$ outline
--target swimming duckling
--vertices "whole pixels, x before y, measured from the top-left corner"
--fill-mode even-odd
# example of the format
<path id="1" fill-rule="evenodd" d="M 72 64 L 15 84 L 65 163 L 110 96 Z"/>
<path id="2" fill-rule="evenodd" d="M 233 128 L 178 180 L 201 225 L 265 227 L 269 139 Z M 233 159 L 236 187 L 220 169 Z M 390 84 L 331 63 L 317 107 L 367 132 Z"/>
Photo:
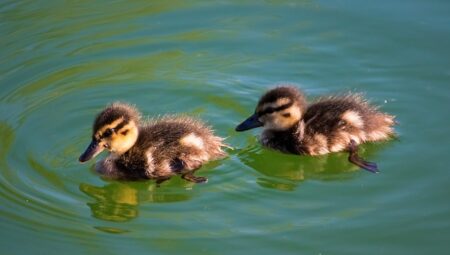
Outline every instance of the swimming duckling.
<path id="1" fill-rule="evenodd" d="M 395 122 L 393 116 L 378 111 L 377 107 L 372 106 L 359 95 L 350 93 L 343 96 L 332 96 L 320 99 L 308 106 L 303 92 L 292 86 L 280 86 L 266 92 L 259 101 L 254 114 L 235 128 L 237 132 L 263 126 L 264 130 L 261 137 L 261 143 L 265 146 L 288 153 L 314 155 L 319 155 L 346 150 L 350 152 L 348 160 L 362 168 L 372 172 L 378 172 L 377 164 L 361 159 L 357 153 L 358 145 L 365 142 L 388 140 L 394 133 L 393 126 Z"/>
<path id="2" fill-rule="evenodd" d="M 105 149 L 110 152 L 109 156 L 96 164 L 96 170 L 102 174 L 112 178 L 121 179 L 156 179 L 158 184 L 179 173 L 183 179 L 196 183 L 207 182 L 207 177 L 195 177 L 192 173 L 208 161 L 223 158 L 226 154 L 221 148 L 225 145 L 222 138 L 214 135 L 211 129 L 198 120 L 185 116 L 167 116 L 141 123 L 141 115 L 135 107 L 122 103 L 113 103 L 105 108 L 96 118 L 93 127 L 92 141 L 84 153 L 80 156 L 79 161 L 84 163 L 97 155 Z"/>

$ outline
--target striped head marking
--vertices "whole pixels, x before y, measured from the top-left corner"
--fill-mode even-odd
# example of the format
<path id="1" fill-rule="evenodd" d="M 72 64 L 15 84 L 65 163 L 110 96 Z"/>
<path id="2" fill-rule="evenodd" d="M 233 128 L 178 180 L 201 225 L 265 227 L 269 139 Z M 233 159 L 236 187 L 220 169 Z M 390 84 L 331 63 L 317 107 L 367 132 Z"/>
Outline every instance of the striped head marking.
<path id="1" fill-rule="evenodd" d="M 117 155 L 121 155 L 127 151 L 136 143 L 138 136 L 138 128 L 139 114 L 136 109 L 128 105 L 116 103 L 108 107 L 99 114 L 94 122 L 92 139 L 91 143 L 83 154 L 79 158 L 80 162 L 84 162 L 89 160 L 97 155 L 105 149 Z"/>
<path id="2" fill-rule="evenodd" d="M 300 121 L 302 115 L 302 111 L 298 105 L 292 100 L 290 98 L 282 97 L 273 102 L 270 102 L 259 104 L 256 110 L 256 113 L 259 117 L 259 121 L 263 123 L 263 127 L 266 129 L 277 130 L 285 130 L 290 128 Z"/>
<path id="3" fill-rule="evenodd" d="M 278 87 L 268 91 L 260 99 L 255 111 L 255 114 L 236 127 L 236 131 L 242 131 L 256 127 L 262 126 L 266 129 L 275 130 L 286 130 L 292 127 L 300 121 L 304 113 L 306 106 L 306 101 L 302 93 L 297 88 L 289 86 L 285 86 L 281 87 Z"/>

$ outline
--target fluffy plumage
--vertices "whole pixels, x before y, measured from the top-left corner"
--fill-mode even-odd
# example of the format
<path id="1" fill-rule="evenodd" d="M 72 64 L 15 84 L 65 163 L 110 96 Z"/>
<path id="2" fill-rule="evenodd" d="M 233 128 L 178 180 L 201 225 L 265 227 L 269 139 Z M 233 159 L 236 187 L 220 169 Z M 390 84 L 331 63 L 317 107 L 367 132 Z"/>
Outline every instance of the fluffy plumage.
<path id="1" fill-rule="evenodd" d="M 124 118 L 125 121 L 133 121 L 137 124 L 140 120 L 142 115 L 140 113 L 134 106 L 127 104 L 116 102 L 110 105 L 97 115 L 94 122 L 93 126 L 93 130 L 96 131 L 102 127 L 120 118 Z"/>
<path id="2" fill-rule="evenodd" d="M 140 177 L 145 178 L 158 179 L 184 173 L 198 169 L 207 161 L 222 158 L 225 154 L 221 147 L 224 146 L 223 139 L 214 135 L 211 130 L 201 122 L 192 118 L 185 116 L 166 116 L 162 118 L 151 120 L 140 127 L 139 131 L 140 135 L 135 145 L 128 151 L 122 155 L 116 160 L 116 164 L 121 175 L 131 177 L 137 173 L 136 179 Z M 141 170 L 145 167 L 145 171 Z"/>
<path id="3" fill-rule="evenodd" d="M 107 158 L 97 163 L 96 168 L 102 174 L 113 178 L 126 179 L 156 179 L 161 182 L 177 174 L 181 174 L 184 179 L 195 182 L 206 182 L 206 178 L 193 176 L 193 172 L 199 168 L 206 162 L 224 157 L 226 153 L 221 149 L 225 145 L 222 138 L 214 135 L 211 129 L 200 121 L 187 116 L 167 116 L 142 122 L 140 120 L 140 114 L 137 109 L 129 105 L 121 103 L 114 103 L 103 110 L 97 117 L 93 126 L 93 141 L 84 154 L 80 155 L 80 161 L 86 161 L 98 154 L 104 147 L 111 152 Z"/>
<path id="4" fill-rule="evenodd" d="M 386 140 L 394 135 L 394 117 L 379 111 L 377 107 L 370 105 L 361 95 L 349 93 L 342 96 L 332 96 L 322 98 L 307 106 L 303 93 L 293 86 L 281 86 L 268 91 L 263 95 L 259 101 L 254 115 L 239 125 L 236 130 L 241 131 L 263 125 L 264 129 L 261 138 L 262 145 L 285 152 L 296 154 L 319 155 L 346 150 L 350 152 L 350 161 L 365 169 L 374 172 L 378 171 L 376 164 L 365 161 L 357 156 L 357 147 L 360 143 Z"/>

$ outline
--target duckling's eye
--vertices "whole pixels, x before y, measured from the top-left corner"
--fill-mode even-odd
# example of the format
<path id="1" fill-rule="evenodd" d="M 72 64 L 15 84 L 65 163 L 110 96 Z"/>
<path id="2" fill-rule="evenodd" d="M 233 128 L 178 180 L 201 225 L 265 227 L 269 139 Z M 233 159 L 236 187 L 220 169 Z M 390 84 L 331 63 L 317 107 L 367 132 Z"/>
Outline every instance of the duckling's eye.
<path id="1" fill-rule="evenodd" d="M 282 115 L 282 116 L 287 118 L 291 116 L 291 114 L 289 113 L 285 113 L 283 114 Z"/>
<path id="2" fill-rule="evenodd" d="M 128 132 L 130 130 L 125 130 L 120 133 L 125 136 Z"/>
<path id="3" fill-rule="evenodd" d="M 108 137 L 112 135 L 113 129 L 108 129 L 106 130 L 105 130 L 102 136 L 104 137 Z"/>

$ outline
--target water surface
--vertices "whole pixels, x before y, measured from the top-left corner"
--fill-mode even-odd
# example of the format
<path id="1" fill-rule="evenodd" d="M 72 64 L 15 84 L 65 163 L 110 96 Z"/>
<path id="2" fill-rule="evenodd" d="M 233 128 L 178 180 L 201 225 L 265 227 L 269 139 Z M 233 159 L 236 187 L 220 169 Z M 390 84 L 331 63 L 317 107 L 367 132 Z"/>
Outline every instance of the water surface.
<path id="1" fill-rule="evenodd" d="M 449 160 L 450 40 L 450 4 L 445 1 L 305 1 L 162 1 L 154 3 L 147 1 L 3 1 L 0 5 L 0 180 L 0 244 L 3 254 L 318 254 L 446 254 L 450 248 Z M 205 119 L 233 147 L 228 158 L 204 166 L 198 173 L 209 178 L 208 184 L 196 185 L 176 177 L 157 188 L 153 181 L 125 182 L 104 180 L 91 171 L 92 164 L 78 164 L 77 159 L 89 141 L 93 117 L 104 105 L 115 100 L 127 101 L 137 105 L 145 115 L 154 116 L 167 113 L 185 113 Z M 362 92 L 383 110 L 397 116 L 399 139 L 385 143 L 364 145 L 361 150 L 363 156 L 379 163 L 381 173 L 376 175 L 360 170 L 347 162 L 345 152 L 321 157 L 302 157 L 287 155 L 261 148 L 255 137 L 258 132 L 234 133 L 234 126 L 250 114 L 260 95 L 274 83 L 290 82 L 303 89 L 310 100 L 322 95 L 350 91 Z"/>

